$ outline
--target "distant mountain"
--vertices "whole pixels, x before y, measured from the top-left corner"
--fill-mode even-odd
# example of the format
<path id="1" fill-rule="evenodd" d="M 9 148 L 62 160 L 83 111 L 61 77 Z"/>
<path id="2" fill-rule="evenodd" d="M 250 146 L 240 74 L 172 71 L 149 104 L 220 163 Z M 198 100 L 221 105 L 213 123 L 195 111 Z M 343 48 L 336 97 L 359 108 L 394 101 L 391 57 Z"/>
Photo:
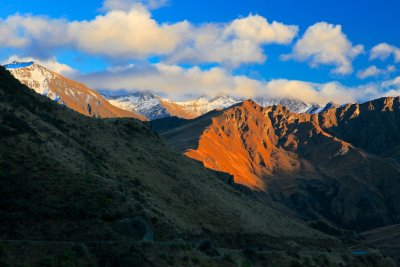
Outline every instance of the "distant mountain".
<path id="1" fill-rule="evenodd" d="M 146 117 L 151 120 L 174 116 L 189 119 L 197 117 L 212 110 L 224 108 L 231 106 L 239 101 L 227 96 L 221 96 L 212 98 L 206 97 L 201 97 L 191 100 L 179 102 L 175 102 L 167 99 L 164 99 L 148 91 L 139 91 L 133 93 L 117 96 L 110 96 L 104 95 L 112 104 L 122 109 L 138 113 Z"/>
<path id="2" fill-rule="evenodd" d="M 95 117 L 132 117 L 145 120 L 143 116 L 130 111 L 123 110 L 110 104 L 109 102 L 96 91 L 89 88 L 82 84 L 67 78 L 44 67 L 34 62 L 15 62 L 3 66 L 10 71 L 13 76 L 38 93 L 45 96 L 78 112 L 85 115 Z"/>
<path id="3" fill-rule="evenodd" d="M 253 99 L 253 100 L 261 106 L 264 107 L 272 106 L 277 105 L 281 105 L 287 107 L 291 112 L 300 113 L 308 113 L 308 110 L 313 106 L 309 104 L 297 99 L 291 98 L 287 98 L 279 97 L 275 98 L 263 97 L 257 97 Z"/>
<path id="4" fill-rule="evenodd" d="M 146 117 L 151 120 L 174 116 L 186 119 L 193 119 L 213 110 L 225 109 L 243 101 L 243 99 L 236 98 L 226 95 L 221 95 L 214 97 L 202 96 L 197 98 L 184 101 L 174 101 L 162 98 L 149 91 L 139 91 L 134 93 L 117 96 L 105 96 L 112 104 L 122 109 L 138 113 Z M 291 111 L 297 113 L 317 113 L 323 111 L 326 107 L 322 108 L 318 105 L 312 105 L 297 99 L 291 98 L 280 98 L 262 97 L 261 96 L 254 98 L 255 102 L 264 107 L 275 105 L 281 105 L 285 106 Z"/>
<path id="5" fill-rule="evenodd" d="M 310 114 L 318 114 L 328 110 L 332 108 L 337 108 L 340 106 L 333 102 L 329 102 L 324 106 L 322 107 L 316 104 L 314 104 L 309 108 L 307 109 L 305 113 Z"/>
<path id="6" fill-rule="evenodd" d="M 171 116 L 171 115 L 163 104 L 163 100 L 159 97 L 148 91 L 144 91 L 142 92 L 136 92 L 121 96 L 106 96 L 110 103 L 122 109 L 129 111 L 138 113 L 142 115 L 151 120 L 167 117 Z"/>
<path id="7" fill-rule="evenodd" d="M 186 101 L 173 102 L 178 106 L 185 112 L 190 115 L 191 118 L 195 118 L 213 110 L 227 108 L 241 101 L 226 95 L 219 95 L 221 96 L 211 97 L 203 96 L 195 99 Z M 171 102 L 173 101 L 168 101 Z"/>
<path id="8" fill-rule="evenodd" d="M 249 100 L 222 111 L 212 112 L 192 120 L 171 120 L 165 119 L 152 122 L 153 129 L 159 132 L 170 144 L 190 157 L 203 163 L 204 167 L 232 174 L 236 182 L 269 195 L 274 199 L 295 211 L 304 219 L 316 224 L 358 231 L 363 231 L 386 225 L 400 223 L 400 199 L 398 195 L 400 188 L 400 97 L 379 99 L 361 104 L 350 104 L 335 108 L 331 102 L 320 114 L 301 114 L 290 112 L 286 107 L 278 106 L 262 107 L 253 101 Z"/>

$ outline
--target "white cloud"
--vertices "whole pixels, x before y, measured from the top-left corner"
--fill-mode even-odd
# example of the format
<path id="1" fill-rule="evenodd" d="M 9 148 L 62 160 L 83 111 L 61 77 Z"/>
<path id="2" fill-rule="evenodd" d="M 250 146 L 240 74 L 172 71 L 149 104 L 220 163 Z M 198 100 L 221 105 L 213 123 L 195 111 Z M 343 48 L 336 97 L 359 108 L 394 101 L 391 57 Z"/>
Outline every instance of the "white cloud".
<path id="1" fill-rule="evenodd" d="M 152 55 L 166 54 L 172 52 L 181 41 L 181 36 L 185 33 L 188 26 L 188 22 L 183 22 L 172 24 L 158 24 L 147 10 L 139 6 L 129 11 L 123 11 L 117 10 L 108 12 L 104 15 L 100 15 L 89 21 L 69 21 L 29 15 L 15 15 L 9 17 L 1 23 L 0 32 L 7 34 L 6 38 L 0 37 L 0 45 L 8 47 L 20 48 L 27 54 L 33 53 L 34 54 L 40 51 L 46 55 L 52 50 L 59 48 L 73 48 L 87 53 L 114 58 L 125 57 L 124 60 L 141 58 Z"/>
<path id="2" fill-rule="evenodd" d="M 257 44 L 270 43 L 288 44 L 292 42 L 293 38 L 297 35 L 298 30 L 298 26 L 292 25 L 287 25 L 274 21 L 270 24 L 264 17 L 257 15 L 250 15 L 244 18 L 236 19 L 229 24 L 225 27 L 223 35 L 227 38 L 231 37 L 251 41 Z"/>
<path id="3" fill-rule="evenodd" d="M 397 76 L 397 77 L 391 80 L 384 81 L 382 84 L 382 87 L 387 88 L 385 94 L 385 96 L 389 96 L 393 97 L 396 96 L 400 96 L 400 76 Z"/>
<path id="4" fill-rule="evenodd" d="M 193 63 L 202 63 L 206 62 L 217 63 L 235 67 L 243 63 L 262 63 L 267 59 L 262 46 L 270 43 L 285 44 L 289 44 L 297 34 L 299 27 L 292 25 L 286 25 L 275 21 L 270 23 L 263 17 L 256 15 L 250 15 L 244 18 L 237 19 L 229 23 L 223 24 L 215 24 L 211 23 L 202 25 L 197 27 L 192 25 L 189 31 L 187 40 L 173 53 L 167 58 L 167 62 L 172 63 L 186 62 Z"/>
<path id="5" fill-rule="evenodd" d="M 229 39 L 223 38 L 223 27 L 213 24 L 208 24 L 198 28 L 194 27 L 190 28 L 191 35 L 186 42 L 183 42 L 182 45 L 167 57 L 166 61 L 170 63 L 178 63 L 182 62 L 189 63 L 221 63 L 228 66 L 237 66 L 243 63 L 261 63 L 265 61 L 266 57 L 260 45 L 249 40 L 236 38 Z"/>
<path id="6" fill-rule="evenodd" d="M 373 83 L 352 87 L 345 86 L 339 82 L 313 83 L 304 81 L 281 79 L 266 81 L 255 80 L 245 76 L 235 76 L 222 69 L 217 67 L 206 70 L 197 67 L 183 68 L 175 65 L 159 64 L 151 65 L 132 65 L 113 68 L 106 71 L 84 75 L 76 78 L 96 89 L 137 91 L 135 90 L 150 90 L 176 100 L 182 99 L 189 95 L 205 95 L 214 96 L 220 94 L 226 94 L 237 97 L 250 98 L 257 96 L 282 97 L 289 97 L 299 99 L 308 103 L 317 103 L 322 105 L 332 100 L 339 104 L 365 101 L 388 95 L 395 95 L 400 89 L 400 77 L 383 83 Z"/>
<path id="7" fill-rule="evenodd" d="M 106 56 L 116 58 L 125 56 L 125 60 L 135 58 L 143 58 L 152 55 L 161 55 L 171 53 L 182 41 L 182 36 L 186 33 L 189 26 L 187 22 L 183 22 L 172 24 L 158 24 L 145 9 L 133 9 L 128 12 L 122 11 L 110 11 L 105 15 L 101 15 L 90 21 L 79 21 L 68 23 L 68 33 L 74 45 L 80 50 L 88 53 Z"/>
<path id="8" fill-rule="evenodd" d="M 395 66 L 391 65 L 390 65 L 385 69 L 381 69 L 377 67 L 374 65 L 373 65 L 363 70 L 358 71 L 357 76 L 361 79 L 365 79 L 371 77 L 375 77 L 379 76 L 388 75 L 388 74 L 396 71 L 396 70 Z"/>
<path id="9" fill-rule="evenodd" d="M 382 94 L 375 85 L 371 84 L 354 87 L 347 87 L 338 82 L 318 83 L 312 83 L 304 81 L 280 79 L 276 80 L 273 80 L 267 83 L 264 92 L 265 95 L 276 97 L 290 97 L 301 100 L 307 103 L 316 103 L 320 105 L 323 105 L 330 101 L 340 104 L 358 102 L 376 98 L 382 95 Z"/>
<path id="10" fill-rule="evenodd" d="M 15 55 L 13 55 L 7 59 L 2 62 L 1 65 L 5 65 L 6 64 L 14 62 L 12 61 L 27 62 L 34 61 L 34 62 L 39 64 L 49 69 L 50 70 L 63 75 L 71 75 L 76 74 L 77 71 L 71 67 L 65 64 L 61 63 L 56 60 L 56 58 L 50 58 L 46 60 L 41 60 L 36 58 L 30 57 L 22 57 Z"/>
<path id="11" fill-rule="evenodd" d="M 125 62 L 131 60 L 142 59 L 152 56 L 159 56 L 169 62 L 178 63 L 219 63 L 232 66 L 237 66 L 244 63 L 260 63 L 266 61 L 263 46 L 270 43 L 286 44 L 290 43 L 297 33 L 297 26 L 286 25 L 276 22 L 269 23 L 264 17 L 253 15 L 226 23 L 209 23 L 198 25 L 194 25 L 187 21 L 182 21 L 174 23 L 158 23 L 151 15 L 146 6 L 141 5 L 145 1 L 117 0 L 104 1 L 103 9 L 109 11 L 90 20 L 78 21 L 70 21 L 30 15 L 17 15 L 11 16 L 2 21 L 0 25 L 0 46 L 17 48 L 21 54 L 31 54 L 37 57 L 48 58 L 55 49 L 64 48 L 75 49 L 79 51 L 112 59 L 116 61 Z M 146 1 L 147 6 L 160 4 L 164 1 Z"/>
<path id="12" fill-rule="evenodd" d="M 102 11 L 121 10 L 123 11 L 130 10 L 136 7 L 141 6 L 145 7 L 149 9 L 154 9 L 159 8 L 168 4 L 168 0 L 105 0 L 101 9 Z"/>
<path id="13" fill-rule="evenodd" d="M 397 46 L 390 45 L 386 43 L 380 43 L 372 48 L 370 52 L 370 60 L 377 59 L 384 60 L 393 55 L 394 57 L 395 62 L 400 62 L 400 48 L 396 47 Z"/>
<path id="14" fill-rule="evenodd" d="M 1 46 L 10 47 L 15 47 L 17 48 L 22 47 L 27 45 L 27 40 L 20 36 L 14 34 L 17 29 L 16 25 L 19 25 L 14 23 L 16 19 L 14 15 L 13 17 L 9 17 L 5 20 L 0 19 L 0 48 Z"/>
<path id="15" fill-rule="evenodd" d="M 131 65 L 123 67 L 112 68 L 107 71 L 85 75 L 77 78 L 92 87 L 99 89 L 118 90 L 122 89 L 129 90 L 151 90 L 164 93 L 174 97 L 179 98 L 189 94 L 203 95 L 226 94 L 242 97 L 254 96 L 261 88 L 259 83 L 244 76 L 232 76 L 221 68 L 217 67 L 206 70 L 202 70 L 198 67 L 184 68 L 174 65 L 168 65 L 160 63 L 151 65 Z"/>
<path id="16" fill-rule="evenodd" d="M 292 53 L 287 55 L 283 55 L 281 59 L 285 60 L 292 59 L 300 61 L 307 61 L 312 67 L 316 67 L 320 65 L 332 65 L 337 67 L 331 71 L 337 74 L 348 74 L 353 71 L 352 62 L 355 57 L 364 52 L 364 49 L 362 45 L 356 45 L 354 46 L 343 32 L 340 25 L 335 25 L 324 22 L 319 22 L 309 27 L 300 40 L 298 40 L 294 46 Z"/>
<path id="17" fill-rule="evenodd" d="M 52 19 L 42 16 L 21 15 L 17 14 L 8 17 L 4 20 L 0 20 L 0 47 L 10 47 L 24 50 L 27 54 L 48 55 L 49 49 L 53 49 L 58 47 L 67 45 L 69 40 L 66 31 L 66 21 L 61 19 Z"/>

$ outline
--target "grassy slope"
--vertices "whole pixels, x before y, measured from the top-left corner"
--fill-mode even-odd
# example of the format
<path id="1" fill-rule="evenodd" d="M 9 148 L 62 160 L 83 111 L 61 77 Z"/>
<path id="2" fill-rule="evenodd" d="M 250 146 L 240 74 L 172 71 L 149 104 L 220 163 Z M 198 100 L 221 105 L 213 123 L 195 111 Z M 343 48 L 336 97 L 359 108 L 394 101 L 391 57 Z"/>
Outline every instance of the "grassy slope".
<path id="1" fill-rule="evenodd" d="M 132 119 L 95 119 L 86 117 L 50 101 L 22 85 L 5 70 L 0 67 L 0 237 L 6 245 L 0 245 L 0 265 L 4 255 L 8 262 L 20 263 L 25 258 L 30 263 L 52 266 L 57 262 L 66 262 L 72 266 L 82 266 L 88 263 L 109 266 L 165 266 L 165 260 L 171 265 L 178 264 L 175 259 L 164 255 L 170 253 L 174 256 L 189 250 L 181 260 L 185 262 L 188 256 L 201 253 L 191 248 L 207 240 L 216 245 L 200 245 L 200 251 L 208 252 L 189 259 L 188 265 L 195 265 L 209 258 L 214 246 L 233 249 L 251 247 L 267 248 L 275 250 L 302 250 L 323 252 L 327 249 L 342 251 L 342 245 L 335 239 L 328 237 L 282 215 L 223 183 L 219 174 L 205 169 L 198 163 L 170 149 L 142 122 Z M 143 240 L 155 240 L 150 246 L 138 242 Z M 57 259 L 41 257 L 53 253 L 59 255 Z M 219 267 L 218 258 L 213 260 Z M 283 257 L 286 261 L 293 256 Z M 223 261 L 233 262 L 236 258 Z M 180 241 L 185 245 L 176 246 Z"/>

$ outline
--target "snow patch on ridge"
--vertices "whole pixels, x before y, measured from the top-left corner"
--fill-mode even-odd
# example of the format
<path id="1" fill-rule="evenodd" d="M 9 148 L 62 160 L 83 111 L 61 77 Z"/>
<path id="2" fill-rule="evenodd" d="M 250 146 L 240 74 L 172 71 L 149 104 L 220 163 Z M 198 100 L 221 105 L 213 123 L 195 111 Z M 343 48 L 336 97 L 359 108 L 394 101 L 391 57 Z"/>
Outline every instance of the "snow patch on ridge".
<path id="1" fill-rule="evenodd" d="M 169 99 L 163 99 L 148 91 L 139 91 L 137 92 L 123 95 L 113 96 L 104 95 L 108 99 L 110 103 L 116 106 L 129 111 L 133 111 L 145 116 L 151 120 L 172 116 L 166 109 L 162 102 L 172 103 L 188 114 L 192 114 L 195 118 L 213 110 L 223 109 L 228 108 L 244 100 L 245 99 L 234 98 L 228 95 L 221 95 L 214 97 L 203 96 L 193 99 L 185 101 L 178 101 L 176 102 Z M 255 102 L 264 107 L 275 105 L 282 105 L 287 107 L 291 112 L 315 114 L 335 106 L 333 103 L 328 103 L 326 107 L 321 107 L 318 105 L 313 105 L 294 98 L 273 98 L 265 96 L 262 96 L 254 98 Z"/>
<path id="2" fill-rule="evenodd" d="M 151 120 L 167 117 L 171 116 L 161 102 L 161 98 L 160 98 L 150 92 L 144 91 L 142 92 L 138 92 L 125 95 L 121 96 L 106 96 L 111 104 L 120 108 L 128 111 L 132 111 L 140 114 L 146 117 Z"/>
<path id="3" fill-rule="evenodd" d="M 8 68 L 15 78 L 16 78 L 29 87 L 33 89 L 38 93 L 44 95 L 48 97 L 51 92 L 49 84 L 52 79 L 54 79 L 54 75 L 42 67 L 32 62 L 20 63 L 21 62 L 13 63 L 6 65 L 7 66 L 13 66 L 15 67 Z M 16 67 L 14 66 L 25 66 L 23 67 Z"/>

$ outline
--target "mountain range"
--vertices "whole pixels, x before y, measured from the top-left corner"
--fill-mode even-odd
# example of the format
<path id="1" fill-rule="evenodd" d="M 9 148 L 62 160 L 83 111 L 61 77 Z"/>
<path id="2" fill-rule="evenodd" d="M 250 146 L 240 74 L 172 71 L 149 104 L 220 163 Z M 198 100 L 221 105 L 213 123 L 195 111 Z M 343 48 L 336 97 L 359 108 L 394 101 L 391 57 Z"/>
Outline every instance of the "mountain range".
<path id="1" fill-rule="evenodd" d="M 216 109 L 224 109 L 243 101 L 245 99 L 236 98 L 226 95 L 220 95 L 213 97 L 204 96 L 184 101 L 173 101 L 169 99 L 162 98 L 149 91 L 139 91 L 132 93 L 122 94 L 115 96 L 110 95 L 105 91 L 105 97 L 114 105 L 122 109 L 138 113 L 146 117 L 150 120 L 160 119 L 167 117 L 177 117 L 187 119 L 192 119 Z M 316 104 L 309 104 L 297 99 L 291 98 L 265 97 L 259 96 L 254 98 L 254 101 L 265 107 L 275 105 L 283 105 L 293 112 L 300 113 L 318 113 L 335 106 L 336 105 L 331 102 L 322 107 Z"/>
<path id="2" fill-rule="evenodd" d="M 80 83 L 67 78 L 34 62 L 19 62 L 15 61 L 5 66 L 14 76 L 27 86 L 57 102 L 65 105 L 87 116 L 100 117 L 134 117 L 143 120 L 153 120 L 168 117 L 177 117 L 187 119 L 192 119 L 216 109 L 225 109 L 246 99 L 237 98 L 226 95 L 220 95 L 213 97 L 203 96 L 183 101 L 176 101 L 158 96 L 150 91 L 138 91 L 130 93 L 121 93 L 116 95 L 112 92 L 105 90 L 101 90 L 101 94 L 94 90 Z M 287 107 L 290 111 L 298 113 L 318 113 L 335 106 L 332 102 L 322 107 L 317 104 L 310 104 L 294 98 L 283 98 L 275 97 L 259 96 L 254 98 L 254 101 L 264 107 L 275 105 L 282 105 Z"/>
<path id="3" fill-rule="evenodd" d="M 0 262 L 14 266 L 33 263 L 27 266 L 65 265 L 70 266 L 376 266 L 394 266 L 394 262 L 386 256 L 399 260 L 398 235 L 400 220 L 400 97 L 387 97 L 360 104 L 335 105 L 332 101 L 324 107 L 308 104 L 295 99 L 258 97 L 253 100 L 240 100 L 229 96 L 203 97 L 186 101 L 171 101 L 146 92 L 104 97 L 95 91 L 32 62 L 15 62 L 0 68 L 0 191 L 3 204 L 0 208 Z M 352 253 L 360 249 L 363 256 Z"/>
<path id="4" fill-rule="evenodd" d="M 361 266 L 366 260 L 352 255 L 344 243 L 337 238 L 317 231 L 288 213 L 285 207 L 266 199 L 260 200 L 247 189 L 232 182 L 230 175 L 206 169 L 195 161 L 178 153 L 163 142 L 159 136 L 152 132 L 148 124 L 132 118 L 95 119 L 85 116 L 36 93 L 16 80 L 4 69 L 0 67 L 0 193 L 2 201 L 0 208 L 0 240 L 1 248 L 0 261 L 5 264 L 31 266 L 228 266 L 253 264 L 257 266 L 293 266 L 305 263 L 320 266 L 340 261 L 347 265 Z M 367 259 L 367 266 L 389 266 L 390 261 L 378 252 Z"/>

